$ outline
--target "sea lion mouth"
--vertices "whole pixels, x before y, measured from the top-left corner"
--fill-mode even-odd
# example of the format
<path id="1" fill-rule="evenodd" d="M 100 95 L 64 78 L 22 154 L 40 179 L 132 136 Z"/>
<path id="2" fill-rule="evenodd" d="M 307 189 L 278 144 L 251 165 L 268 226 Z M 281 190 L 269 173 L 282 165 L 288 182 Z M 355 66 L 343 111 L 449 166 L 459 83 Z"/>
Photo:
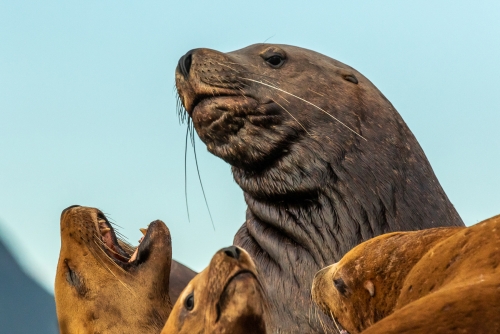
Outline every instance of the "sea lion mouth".
<path id="1" fill-rule="evenodd" d="M 264 291 L 259 280 L 254 272 L 247 269 L 243 269 L 238 271 L 228 279 L 223 288 L 218 301 L 216 305 L 216 315 L 215 324 L 220 320 L 223 308 L 227 304 L 227 300 L 231 299 L 230 292 L 230 287 L 240 281 L 246 281 L 250 280 L 256 284 L 258 290 L 262 293 Z M 249 286 L 249 283 L 244 285 Z"/>
<path id="2" fill-rule="evenodd" d="M 219 144 L 225 143 L 231 134 L 236 134 L 242 128 L 246 126 L 262 128 L 268 127 L 280 123 L 277 117 L 281 117 L 276 105 L 271 100 L 267 101 L 261 102 L 249 95 L 223 95 L 206 97 L 202 95 L 196 102 L 197 102 L 190 115 L 197 130 L 204 134 L 201 138 L 210 141 L 220 142 Z"/>
<path id="3" fill-rule="evenodd" d="M 156 225 L 156 221 L 150 224 L 147 229 L 142 228 L 140 229 L 143 235 L 139 241 L 139 245 L 135 249 L 127 243 L 116 236 L 115 230 L 110 222 L 102 212 L 98 212 L 96 221 L 94 222 L 96 231 L 100 241 L 99 246 L 113 261 L 124 269 L 128 269 L 132 266 L 138 265 L 146 260 L 153 242 L 151 235 Z"/>
<path id="4" fill-rule="evenodd" d="M 246 269 L 242 269 L 230 277 L 226 283 L 222 291 L 223 294 L 229 286 L 235 281 L 239 280 L 240 279 L 245 279 L 252 278 L 257 281 L 259 280 L 253 271 Z"/>

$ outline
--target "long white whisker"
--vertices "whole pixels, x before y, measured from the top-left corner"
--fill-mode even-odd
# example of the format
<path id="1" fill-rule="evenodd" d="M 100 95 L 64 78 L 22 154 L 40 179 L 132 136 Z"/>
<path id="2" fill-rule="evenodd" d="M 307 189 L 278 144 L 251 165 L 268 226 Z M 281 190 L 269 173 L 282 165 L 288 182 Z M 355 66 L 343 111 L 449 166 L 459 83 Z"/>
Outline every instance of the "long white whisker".
<path id="1" fill-rule="evenodd" d="M 294 97 L 308 104 L 313 106 L 326 114 L 338 122 L 350 131 L 366 141 L 368 140 L 362 136 L 348 126 L 344 123 L 326 111 L 318 106 L 298 96 L 288 92 L 275 86 L 264 83 L 264 82 L 248 78 L 240 77 L 240 79 L 247 80 L 254 82 L 259 83 L 263 85 L 277 90 Z"/>
<path id="2" fill-rule="evenodd" d="M 293 115 L 284 107 L 279 103 L 278 102 L 274 100 L 274 102 L 284 110 L 299 124 L 310 137 L 311 135 L 307 130 Z"/>

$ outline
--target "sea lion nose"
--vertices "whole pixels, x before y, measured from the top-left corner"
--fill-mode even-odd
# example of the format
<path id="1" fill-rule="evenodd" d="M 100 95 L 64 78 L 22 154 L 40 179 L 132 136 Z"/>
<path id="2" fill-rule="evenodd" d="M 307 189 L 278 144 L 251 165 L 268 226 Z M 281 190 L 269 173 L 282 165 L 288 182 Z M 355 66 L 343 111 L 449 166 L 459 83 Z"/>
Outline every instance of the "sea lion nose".
<path id="1" fill-rule="evenodd" d="M 180 72 L 184 75 L 182 76 L 187 77 L 189 73 L 191 67 L 192 61 L 192 55 L 196 49 L 191 49 L 193 50 L 188 51 L 185 55 L 180 58 L 178 65 Z"/>
<path id="2" fill-rule="evenodd" d="M 229 246 L 231 247 L 224 248 L 223 250 L 226 255 L 237 260 L 239 260 L 240 252 L 239 248 L 238 248 L 234 246 Z"/>

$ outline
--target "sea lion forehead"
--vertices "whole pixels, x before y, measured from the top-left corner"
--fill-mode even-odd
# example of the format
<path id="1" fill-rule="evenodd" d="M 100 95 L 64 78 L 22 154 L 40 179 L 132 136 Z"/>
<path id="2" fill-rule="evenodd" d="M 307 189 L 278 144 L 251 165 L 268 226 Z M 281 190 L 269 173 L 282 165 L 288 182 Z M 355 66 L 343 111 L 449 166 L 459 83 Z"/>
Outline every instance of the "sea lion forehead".
<path id="1" fill-rule="evenodd" d="M 264 57 L 271 52 L 280 53 L 285 53 L 285 57 L 291 61 L 300 62 L 307 65 L 312 68 L 315 66 L 326 66 L 332 68 L 336 67 L 336 68 L 348 70 L 352 70 L 359 74 L 359 73 L 347 65 L 335 59 L 321 53 L 308 49 L 290 45 L 282 44 L 274 44 L 258 43 L 260 44 L 255 44 L 233 51 L 227 53 L 227 55 L 242 59 L 247 58 Z"/>

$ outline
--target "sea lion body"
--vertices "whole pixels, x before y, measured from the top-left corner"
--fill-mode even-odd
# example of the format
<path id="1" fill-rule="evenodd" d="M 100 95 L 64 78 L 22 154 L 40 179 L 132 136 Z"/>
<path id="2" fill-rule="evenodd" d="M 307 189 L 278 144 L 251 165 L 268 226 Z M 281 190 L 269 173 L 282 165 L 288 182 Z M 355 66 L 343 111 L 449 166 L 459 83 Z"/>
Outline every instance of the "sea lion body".
<path id="1" fill-rule="evenodd" d="M 497 333 L 500 329 L 500 269 L 500 215 L 467 228 L 442 228 L 411 232 L 393 233 L 377 237 L 359 245 L 349 252 L 337 263 L 318 272 L 313 283 L 313 299 L 327 314 L 331 314 L 349 333 L 454 333 Z"/>
<path id="2" fill-rule="evenodd" d="M 287 45 L 256 44 L 234 52 L 224 53 L 208 49 L 193 49 L 180 59 L 176 72 L 176 84 L 180 99 L 199 136 L 209 151 L 232 165 L 234 179 L 242 189 L 248 206 L 245 223 L 235 236 L 234 243 L 248 251 L 262 274 L 262 281 L 268 293 L 272 318 L 270 326 L 272 332 L 301 333 L 324 333 L 323 325 L 333 326 L 326 317 L 318 320 L 310 296 L 310 288 L 315 273 L 327 265 L 337 261 L 354 246 L 377 235 L 394 231 L 423 229 L 444 226 L 463 226 L 463 222 L 443 191 L 418 143 L 394 107 L 371 82 L 351 67 L 316 52 Z"/>
<path id="3" fill-rule="evenodd" d="M 254 264 L 249 255 L 242 249 L 232 246 L 218 251 L 211 260 L 210 265 L 193 279 L 184 290 L 175 305 L 161 334 L 210 334 L 214 333 L 243 334 L 266 334 L 266 302 L 264 293 L 259 281 Z"/>
<path id="4" fill-rule="evenodd" d="M 57 315 L 61 334 L 70 333 L 160 333 L 172 307 L 169 296 L 169 277 L 171 265 L 171 245 L 170 232 L 163 222 L 155 221 L 150 224 L 142 241 L 135 251 L 116 238 L 113 228 L 102 212 L 97 209 L 74 206 L 63 211 L 61 218 L 61 247 L 55 282 L 55 295 Z"/>

